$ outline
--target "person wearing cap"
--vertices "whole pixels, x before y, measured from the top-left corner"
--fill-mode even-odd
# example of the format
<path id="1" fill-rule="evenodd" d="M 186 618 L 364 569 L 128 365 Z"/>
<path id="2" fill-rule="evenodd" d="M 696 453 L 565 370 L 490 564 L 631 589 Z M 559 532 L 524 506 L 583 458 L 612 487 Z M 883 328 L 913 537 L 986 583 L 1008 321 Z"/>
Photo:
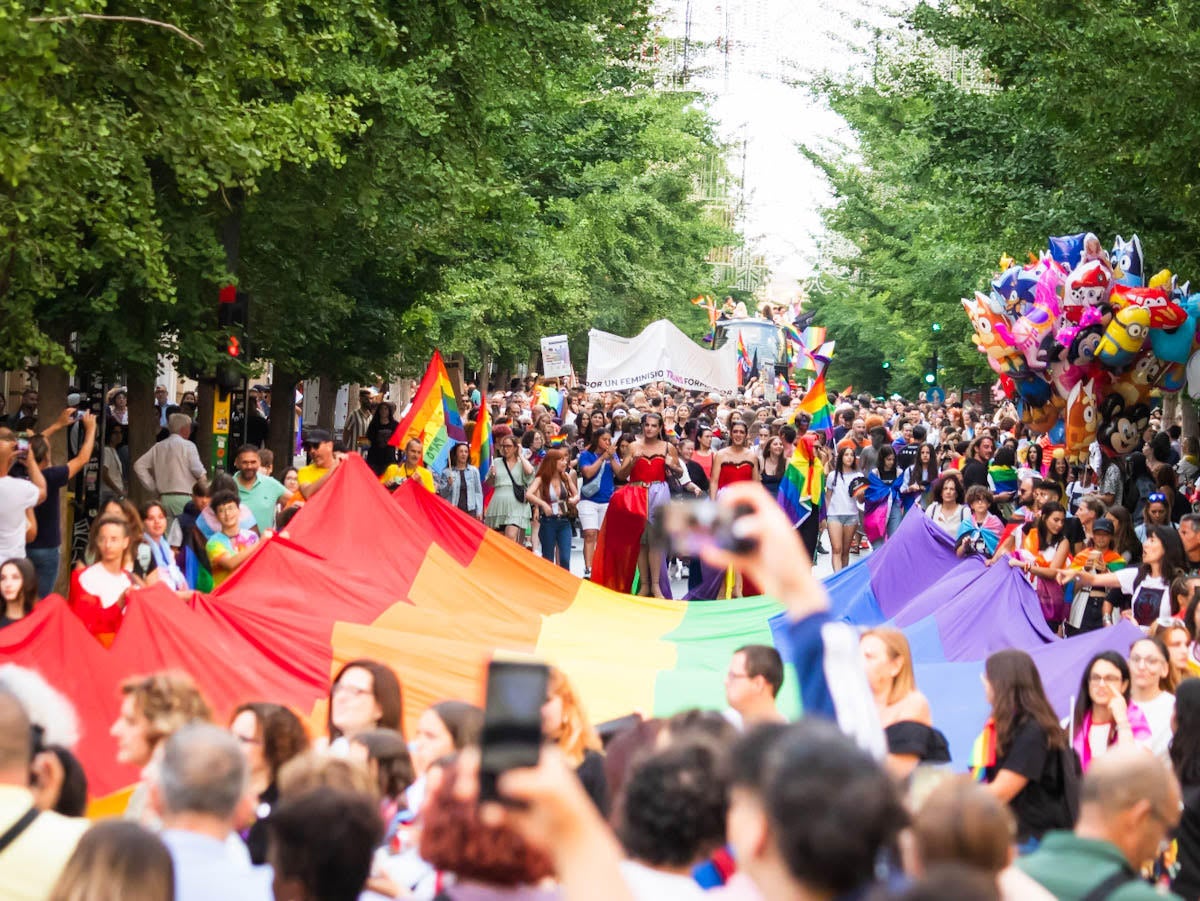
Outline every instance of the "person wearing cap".
<path id="1" fill-rule="evenodd" d="M 1106 516 L 1102 515 L 1097 517 L 1092 525 L 1092 537 L 1093 547 L 1086 548 L 1074 556 L 1064 572 L 1080 571 L 1094 574 L 1114 572 L 1124 568 L 1126 563 L 1123 557 L 1113 549 L 1115 524 Z M 1106 589 L 1099 586 L 1085 587 L 1081 582 L 1075 585 L 1075 593 L 1065 625 L 1065 634 L 1069 636 L 1101 628 L 1105 623 Z"/>
<path id="2" fill-rule="evenodd" d="M 305 432 L 304 446 L 310 453 L 310 463 L 299 470 L 297 476 L 301 493 L 307 502 L 325 483 L 336 470 L 344 458 L 344 453 L 334 451 L 333 439 L 328 431 L 321 429 L 312 429 Z"/>

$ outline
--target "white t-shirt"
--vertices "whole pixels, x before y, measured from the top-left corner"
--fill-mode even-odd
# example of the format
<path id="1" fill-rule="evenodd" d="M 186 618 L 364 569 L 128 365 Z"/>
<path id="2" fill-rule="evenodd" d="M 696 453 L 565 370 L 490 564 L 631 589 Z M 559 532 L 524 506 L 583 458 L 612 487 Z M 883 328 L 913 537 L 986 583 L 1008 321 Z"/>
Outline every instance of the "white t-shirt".
<path id="1" fill-rule="evenodd" d="M 26 511 L 38 504 L 39 491 L 30 481 L 9 476 L 5 476 L 0 479 L 0 562 L 12 558 L 25 558 Z"/>
<path id="2" fill-rule="evenodd" d="M 849 486 L 851 481 L 863 474 L 856 472 L 838 474 L 835 482 L 832 475 L 827 477 L 827 486 L 829 495 L 826 513 L 830 516 L 854 516 L 859 513 L 856 501 L 849 495 Z"/>
<path id="3" fill-rule="evenodd" d="M 1151 701 L 1137 701 L 1136 705 L 1145 715 L 1151 730 L 1149 745 L 1151 751 L 1165 760 L 1168 755 L 1168 746 L 1172 737 L 1171 720 L 1175 705 L 1175 696 L 1169 692 L 1164 691 Z"/>
<path id="4" fill-rule="evenodd" d="M 663 901 L 667 899 L 674 901 L 687 901 L 687 899 L 704 899 L 704 893 L 699 884 L 689 876 L 668 873 L 653 869 L 636 861 L 625 860 L 620 863 L 621 874 L 630 892 L 637 901 Z"/>
<path id="5" fill-rule="evenodd" d="M 1136 593 L 1133 586 L 1141 567 L 1128 567 L 1116 572 L 1122 592 L 1127 595 L 1132 595 L 1132 609 L 1135 623 L 1143 627 L 1148 627 L 1161 617 L 1170 617 L 1171 598 L 1168 584 L 1163 579 L 1147 574 L 1137 586 Z"/>

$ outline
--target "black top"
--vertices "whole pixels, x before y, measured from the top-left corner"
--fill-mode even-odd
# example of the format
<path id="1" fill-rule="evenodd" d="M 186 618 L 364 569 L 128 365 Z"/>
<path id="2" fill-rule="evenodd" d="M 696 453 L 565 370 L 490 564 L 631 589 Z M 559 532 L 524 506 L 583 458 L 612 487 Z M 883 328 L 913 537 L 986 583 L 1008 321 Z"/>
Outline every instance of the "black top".
<path id="1" fill-rule="evenodd" d="M 764 467 L 761 476 L 761 482 L 770 495 L 774 496 L 777 495 L 783 476 L 782 472 L 778 474 L 774 475 L 767 473 Z"/>
<path id="2" fill-rule="evenodd" d="M 27 547 L 40 549 L 57 548 L 61 545 L 60 511 L 59 493 L 68 482 L 68 466 L 62 465 L 49 467 L 41 471 L 47 486 L 46 499 L 35 507 L 34 514 L 37 526 L 37 535 L 33 542 L 29 543 Z"/>
<path id="3" fill-rule="evenodd" d="M 585 752 L 584 759 L 575 770 L 585 790 L 603 817 L 607 818 L 609 811 L 609 806 L 606 775 L 604 768 L 604 756 L 600 753 L 590 749 Z"/>
<path id="4" fill-rule="evenodd" d="M 690 460 L 686 462 L 687 470 L 691 481 L 695 484 L 707 495 L 710 489 L 710 480 L 699 463 L 694 460 Z"/>
<path id="5" fill-rule="evenodd" d="M 1172 881 L 1171 890 L 1182 898 L 1200 898 L 1200 786 L 1191 786 L 1184 789 L 1183 794 L 1184 806 L 1180 823 L 1175 833 L 1179 870 Z"/>
<path id="6" fill-rule="evenodd" d="M 1041 727 L 1030 718 L 1018 725 L 1012 737 L 1010 746 L 1002 757 L 998 752 L 996 764 L 986 769 L 986 781 L 991 783 L 1002 768 L 1029 779 L 1025 787 L 1009 802 L 1018 825 L 1018 841 L 1023 842 L 1032 837 L 1040 839 L 1044 833 L 1052 829 L 1071 829 L 1073 824 L 1066 797 L 1063 767 L 1065 754 L 1075 755 L 1073 751 L 1053 752 L 1049 750 L 1047 737 Z"/>
<path id="7" fill-rule="evenodd" d="M 951 758 L 947 741 L 943 733 L 927 725 L 911 721 L 901 721 L 889 725 L 885 730 L 889 753 L 916 756 L 920 763 L 938 764 L 950 762 Z"/>

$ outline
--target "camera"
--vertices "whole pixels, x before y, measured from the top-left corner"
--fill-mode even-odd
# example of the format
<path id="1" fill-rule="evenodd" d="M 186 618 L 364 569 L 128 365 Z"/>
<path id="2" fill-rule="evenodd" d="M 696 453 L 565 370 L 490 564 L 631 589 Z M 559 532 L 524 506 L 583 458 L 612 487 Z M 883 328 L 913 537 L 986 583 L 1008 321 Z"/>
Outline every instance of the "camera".
<path id="1" fill-rule="evenodd" d="M 671 553 L 678 556 L 697 557 L 707 547 L 715 547 L 737 554 L 747 554 L 757 549 L 757 541 L 742 534 L 740 520 L 755 511 L 747 504 L 738 504 L 731 507 L 710 499 L 670 501 L 651 520 L 650 542 L 667 544 Z"/>

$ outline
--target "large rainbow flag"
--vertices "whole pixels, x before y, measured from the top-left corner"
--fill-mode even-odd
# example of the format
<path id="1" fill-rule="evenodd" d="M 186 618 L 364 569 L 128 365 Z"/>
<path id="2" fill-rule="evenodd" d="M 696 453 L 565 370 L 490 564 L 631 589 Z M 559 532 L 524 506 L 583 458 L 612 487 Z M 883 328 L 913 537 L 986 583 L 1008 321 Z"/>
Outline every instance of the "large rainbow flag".
<path id="1" fill-rule="evenodd" d="M 109 728 L 119 714 L 121 679 L 173 666 L 191 673 L 203 687 L 220 723 L 242 701 L 271 700 L 290 705 L 322 733 L 329 682 L 336 667 L 362 655 L 386 661 L 402 680 L 406 729 L 410 731 L 426 706 L 449 697 L 481 701 L 484 661 L 497 650 L 546 658 L 562 667 L 576 684 L 595 723 L 635 712 L 663 716 L 691 706 L 725 707 L 723 681 L 731 652 L 744 643 L 771 643 L 770 618 L 782 608 L 764 598 L 692 603 L 626 596 L 578 578 L 522 548 L 418 486 L 405 483 L 390 497 L 360 458 L 352 455 L 292 520 L 286 534 L 268 539 L 217 591 L 183 602 L 162 586 L 133 593 L 113 647 L 104 649 L 57 596 L 40 603 L 32 615 L 0 631 L 0 661 L 34 667 L 75 702 L 81 718 L 80 753 L 95 799 L 137 782 L 137 771 L 117 764 Z M 780 698 L 792 714 L 798 706 L 794 680 Z"/>
<path id="2" fill-rule="evenodd" d="M 388 443 L 401 449 L 413 438 L 420 440 L 423 447 L 423 459 L 426 467 L 438 474 L 447 466 L 451 444 L 467 441 L 454 390 L 440 352 L 435 349 L 429 365 L 418 387 L 408 411 L 399 423 Z"/>

